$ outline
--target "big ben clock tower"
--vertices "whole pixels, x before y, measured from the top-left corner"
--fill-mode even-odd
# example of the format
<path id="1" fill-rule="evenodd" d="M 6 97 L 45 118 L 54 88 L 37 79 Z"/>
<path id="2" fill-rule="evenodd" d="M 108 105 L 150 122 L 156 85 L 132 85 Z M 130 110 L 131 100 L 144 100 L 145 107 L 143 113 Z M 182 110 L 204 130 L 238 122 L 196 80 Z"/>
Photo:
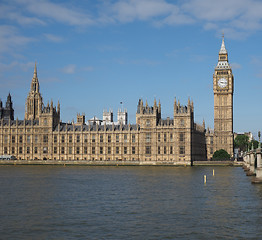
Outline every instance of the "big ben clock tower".
<path id="1" fill-rule="evenodd" d="M 232 158 L 233 156 L 233 97 L 234 83 L 234 79 L 231 68 L 228 62 L 228 54 L 225 45 L 223 35 L 221 48 L 219 52 L 219 56 L 218 63 L 215 69 L 213 76 L 214 105 L 214 151 L 218 150 L 223 149 L 229 153 Z"/>

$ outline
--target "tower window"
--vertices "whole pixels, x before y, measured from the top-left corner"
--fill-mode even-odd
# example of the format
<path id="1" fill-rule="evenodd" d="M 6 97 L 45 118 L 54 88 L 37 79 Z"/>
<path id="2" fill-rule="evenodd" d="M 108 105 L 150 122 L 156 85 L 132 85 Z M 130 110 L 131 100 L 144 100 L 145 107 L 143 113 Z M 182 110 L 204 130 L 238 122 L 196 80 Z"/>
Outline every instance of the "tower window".
<path id="1" fill-rule="evenodd" d="M 80 154 L 80 147 L 77 147 L 76 150 L 76 154 Z"/>
<path id="2" fill-rule="evenodd" d="M 184 140 L 184 133 L 180 133 L 179 136 L 179 141 L 183 142 Z"/>
<path id="3" fill-rule="evenodd" d="M 48 153 L 48 147 L 43 147 L 43 153 L 46 154 Z"/>
<path id="4" fill-rule="evenodd" d="M 132 154 L 135 154 L 135 147 L 132 147 Z"/>
<path id="5" fill-rule="evenodd" d="M 77 135 L 77 143 L 81 142 L 80 141 L 80 135 Z"/>
<path id="6" fill-rule="evenodd" d="M 179 150 L 180 148 L 179 153 L 182 154 L 180 155 L 185 154 L 185 147 L 184 146 L 180 146 Z"/>
<path id="7" fill-rule="evenodd" d="M 87 147 L 84 147 L 84 154 L 87 154 Z"/>
<path id="8" fill-rule="evenodd" d="M 43 135 L 43 142 L 46 143 L 48 142 L 48 135 Z"/>
<path id="9" fill-rule="evenodd" d="M 145 154 L 150 155 L 151 153 L 151 146 L 146 146 L 145 153 Z"/>
<path id="10" fill-rule="evenodd" d="M 149 142 L 151 142 L 151 133 L 147 133 L 146 136 L 146 140 L 147 144 Z"/>

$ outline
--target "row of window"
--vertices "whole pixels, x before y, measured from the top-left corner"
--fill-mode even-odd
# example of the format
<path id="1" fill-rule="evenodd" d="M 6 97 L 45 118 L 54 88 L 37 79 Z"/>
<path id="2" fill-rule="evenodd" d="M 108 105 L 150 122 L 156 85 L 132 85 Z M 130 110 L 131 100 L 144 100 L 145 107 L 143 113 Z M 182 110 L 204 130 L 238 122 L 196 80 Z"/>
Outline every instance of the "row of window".
<path id="1" fill-rule="evenodd" d="M 145 154 L 151 155 L 151 146 L 146 146 L 145 149 Z M 179 152 L 180 154 L 184 154 L 185 152 L 185 148 L 184 146 L 180 146 L 180 150 Z M 107 147 L 107 154 L 113 154 L 112 147 Z M 105 147 L 99 147 L 99 154 L 104 154 L 105 149 L 103 148 Z M 43 154 L 47 154 L 48 152 L 48 147 L 43 147 L 42 150 L 43 150 Z M 75 154 L 80 154 L 80 147 L 76 147 L 75 150 Z M 115 147 L 115 154 L 119 154 L 120 153 L 120 149 L 119 147 Z M 21 154 L 23 154 L 23 147 L 19 147 L 18 149 L 18 153 Z M 33 149 L 33 153 L 36 154 L 38 154 L 38 147 L 34 147 Z M 83 154 L 87 154 L 88 153 L 88 149 L 89 148 L 85 147 L 83 149 Z M 31 149 L 30 147 L 26 147 L 26 153 L 29 154 L 31 153 Z M 127 154 L 128 152 L 128 148 L 126 147 L 124 147 L 123 152 L 123 154 Z M 167 154 L 167 148 L 165 145 L 163 148 L 163 154 Z M 65 154 L 65 147 L 61 147 L 61 154 Z M 96 147 L 92 147 L 92 154 L 96 154 Z M 170 146 L 169 151 L 170 154 L 173 154 L 173 148 L 174 147 Z M 8 154 L 8 148 L 6 147 L 4 147 L 4 154 Z M 132 154 L 136 154 L 136 148 L 134 147 L 132 147 Z M 15 154 L 15 147 L 12 147 L 11 150 L 11 154 Z M 72 147 L 69 147 L 68 150 L 68 154 L 72 154 Z M 58 148 L 56 147 L 54 147 L 54 154 L 57 154 L 58 152 Z M 158 154 L 162 154 L 160 145 L 158 148 Z"/>
<path id="2" fill-rule="evenodd" d="M 151 133 L 147 133 L 146 136 L 146 142 L 151 142 Z M 35 135 L 32 137 L 35 143 L 38 143 L 39 139 L 39 135 Z M 48 135 L 43 135 L 43 143 L 48 143 Z M 184 141 L 184 133 L 180 133 L 179 135 L 179 139 L 180 141 Z M 19 143 L 23 143 L 23 135 L 19 135 L 21 136 L 18 136 L 18 141 Z M 73 142 L 73 136 L 69 134 L 68 138 L 68 142 L 71 143 Z M 99 138 L 99 142 L 102 143 L 104 142 L 104 136 L 100 134 Z M 107 141 L 108 143 L 112 142 L 112 137 L 113 136 L 109 135 L 107 137 Z M 11 138 L 11 142 L 14 143 L 16 142 L 16 136 L 12 135 Z M 31 136 L 29 135 L 27 136 L 26 137 L 26 142 L 29 143 L 31 142 Z M 96 135 L 92 135 L 91 140 L 92 143 L 96 142 Z M 119 134 L 115 134 L 115 142 L 118 143 L 119 141 Z M 76 142 L 80 144 L 80 135 L 76 135 Z M 88 142 L 88 135 L 84 135 L 83 143 L 84 142 Z M 167 135 L 168 134 L 164 133 L 163 138 L 164 142 L 167 142 Z M 126 133 L 124 136 L 124 142 L 128 142 L 128 136 Z M 8 143 L 8 137 L 6 134 L 4 137 L 4 143 Z M 61 135 L 61 143 L 65 143 L 65 136 Z M 58 143 L 58 136 L 54 136 L 54 143 Z M 136 137 L 133 133 L 132 138 L 132 142 L 134 143 L 136 139 Z M 161 135 L 159 132 L 158 137 L 158 142 L 162 141 L 161 140 Z M 173 135 L 171 132 L 170 137 L 170 141 L 174 140 L 173 139 Z"/>

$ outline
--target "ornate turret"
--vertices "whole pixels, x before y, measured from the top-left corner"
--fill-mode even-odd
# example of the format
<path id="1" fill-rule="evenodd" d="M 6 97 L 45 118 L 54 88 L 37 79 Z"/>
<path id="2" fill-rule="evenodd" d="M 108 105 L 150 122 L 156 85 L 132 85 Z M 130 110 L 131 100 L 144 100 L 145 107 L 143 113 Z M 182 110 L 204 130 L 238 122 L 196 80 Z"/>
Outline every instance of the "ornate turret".
<path id="1" fill-rule="evenodd" d="M 141 120 L 142 118 L 144 122 L 145 118 L 147 120 L 151 119 L 150 122 L 152 119 L 152 123 L 157 124 L 161 118 L 161 109 L 160 100 L 158 106 L 155 98 L 154 100 L 154 104 L 153 106 L 149 106 L 147 100 L 145 106 L 143 106 L 143 100 L 141 99 L 139 99 L 136 116 L 136 122 L 138 125 L 142 124 Z"/>
<path id="2" fill-rule="evenodd" d="M 11 109 L 12 107 L 12 102 L 10 92 L 9 95 L 7 97 L 6 105 L 6 109 Z"/>
<path id="3" fill-rule="evenodd" d="M 39 83 L 37 75 L 37 71 L 36 62 L 35 64 L 33 78 L 32 78 L 30 91 L 27 98 L 26 103 L 25 119 L 28 120 L 32 120 L 39 119 L 40 114 L 41 115 L 43 108 L 43 102 L 42 97 L 39 91 Z"/>
<path id="4" fill-rule="evenodd" d="M 11 95 L 9 92 L 9 96 L 8 94 L 6 102 L 6 106 L 4 109 L 2 101 L 0 99 L 0 119 L 13 120 L 14 120 L 14 112 L 13 105 L 11 97 Z"/>

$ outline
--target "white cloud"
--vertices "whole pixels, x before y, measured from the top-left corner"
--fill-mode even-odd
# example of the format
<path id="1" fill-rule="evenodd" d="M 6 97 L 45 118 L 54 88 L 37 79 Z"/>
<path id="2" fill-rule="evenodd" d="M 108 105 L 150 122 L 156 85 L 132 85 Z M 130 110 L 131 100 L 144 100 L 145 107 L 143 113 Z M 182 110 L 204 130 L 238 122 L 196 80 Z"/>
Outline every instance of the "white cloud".
<path id="1" fill-rule="evenodd" d="M 87 7 L 89 3 L 83 7 L 84 2 L 54 2 L 50 0 L 11 0 L 0 3 L 0 19 L 13 21 L 21 25 L 45 25 L 55 23 L 59 23 L 77 27 L 88 27 L 93 25 L 122 24 L 138 21 L 145 21 L 149 22 L 153 25 L 159 27 L 166 25 L 172 25 L 201 24 L 205 30 L 213 30 L 221 34 L 223 29 L 227 38 L 242 38 L 246 37 L 254 32 L 262 29 L 262 1 L 254 0 L 188 0 L 180 1 L 158 0 L 103 0 L 91 5 Z M 63 39 L 59 37 L 51 34 L 46 34 L 47 41 L 59 42 Z M 25 37 L 22 42 L 29 40 Z"/>
<path id="2" fill-rule="evenodd" d="M 84 67 L 83 70 L 84 71 L 90 72 L 94 70 L 94 67 L 90 66 L 86 66 L 88 67 Z"/>
<path id="3" fill-rule="evenodd" d="M 52 34 L 44 34 L 45 37 L 48 41 L 58 43 L 63 41 L 63 38 Z"/>
<path id="4" fill-rule="evenodd" d="M 8 52 L 17 48 L 25 45 L 31 42 L 35 41 L 36 40 L 30 37 L 27 37 L 20 35 L 16 27 L 5 25 L 0 25 L 0 52 Z"/>
<path id="5" fill-rule="evenodd" d="M 89 15 L 83 12 L 82 10 L 78 9 L 73 9 L 71 6 L 71 9 L 68 5 L 67 7 L 61 4 L 56 4 L 46 0 L 37 0 L 39 1 L 31 0 L 18 0 L 17 2 L 23 4 L 26 10 L 32 14 L 36 14 L 38 16 L 48 18 L 52 20 L 54 20 L 58 22 L 69 24 L 69 25 L 82 26 L 94 24 L 94 22 Z"/>
<path id="6" fill-rule="evenodd" d="M 13 61 L 15 62 L 8 63 L 10 64 L 0 63 L 0 72 L 11 71 L 9 70 L 15 69 L 19 69 L 25 72 L 29 70 L 31 68 L 32 68 L 32 72 L 33 72 L 34 62 L 20 63 L 22 62 Z"/>
<path id="7" fill-rule="evenodd" d="M 70 74 L 74 74 L 76 69 L 76 65 L 72 64 L 68 64 L 70 65 L 65 66 L 62 70 L 63 73 Z"/>
<path id="8" fill-rule="evenodd" d="M 121 23 L 132 22 L 137 20 L 146 21 L 152 21 L 153 24 L 158 26 L 164 24 L 187 24 L 192 22 L 191 17 L 187 16 L 181 12 L 179 7 L 164 0 L 126 0 L 124 1 L 118 1 L 110 6 L 107 5 L 108 9 L 108 13 L 111 14 L 112 18 Z"/>
<path id="9" fill-rule="evenodd" d="M 229 65 L 233 68 L 231 69 L 241 69 L 242 66 L 238 63 L 232 63 Z"/>

